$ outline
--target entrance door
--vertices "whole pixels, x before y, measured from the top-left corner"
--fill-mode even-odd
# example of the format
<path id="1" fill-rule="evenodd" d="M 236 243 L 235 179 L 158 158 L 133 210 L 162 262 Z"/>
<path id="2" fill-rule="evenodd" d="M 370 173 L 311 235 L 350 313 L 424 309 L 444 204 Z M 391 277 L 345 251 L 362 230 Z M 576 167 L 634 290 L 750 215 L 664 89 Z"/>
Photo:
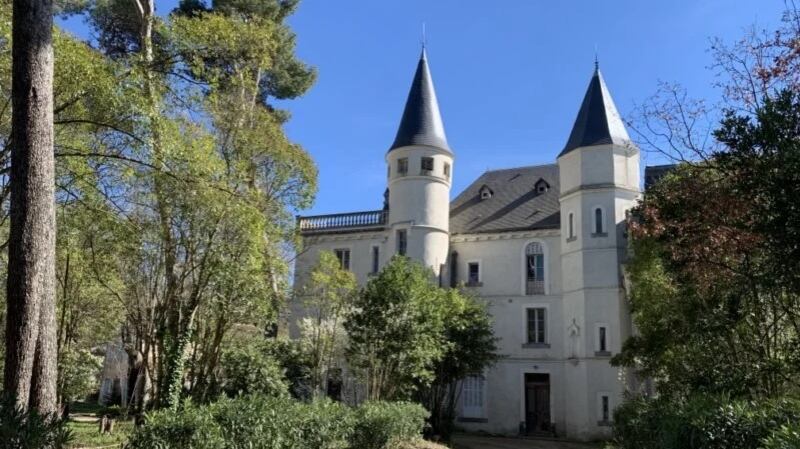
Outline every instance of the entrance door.
<path id="1" fill-rule="evenodd" d="M 546 433 L 551 432 L 550 417 L 550 381 L 549 374 L 543 374 L 525 373 L 525 401 L 526 423 L 526 430 L 527 434 Z"/>

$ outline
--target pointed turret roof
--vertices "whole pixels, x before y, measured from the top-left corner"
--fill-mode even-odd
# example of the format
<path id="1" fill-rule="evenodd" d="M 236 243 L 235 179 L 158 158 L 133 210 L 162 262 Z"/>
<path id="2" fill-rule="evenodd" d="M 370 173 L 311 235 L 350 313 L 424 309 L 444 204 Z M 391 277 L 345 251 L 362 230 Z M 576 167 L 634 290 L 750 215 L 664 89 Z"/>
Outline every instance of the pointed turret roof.
<path id="1" fill-rule="evenodd" d="M 423 48 L 417 68 L 407 100 L 399 128 L 395 139 L 389 151 L 401 147 L 413 145 L 425 145 L 438 148 L 452 153 L 447 141 L 429 68 L 425 49 Z"/>
<path id="2" fill-rule="evenodd" d="M 582 103 L 566 146 L 559 155 L 559 157 L 579 147 L 609 144 L 624 145 L 630 143 L 630 139 L 596 62 L 594 73 Z"/>

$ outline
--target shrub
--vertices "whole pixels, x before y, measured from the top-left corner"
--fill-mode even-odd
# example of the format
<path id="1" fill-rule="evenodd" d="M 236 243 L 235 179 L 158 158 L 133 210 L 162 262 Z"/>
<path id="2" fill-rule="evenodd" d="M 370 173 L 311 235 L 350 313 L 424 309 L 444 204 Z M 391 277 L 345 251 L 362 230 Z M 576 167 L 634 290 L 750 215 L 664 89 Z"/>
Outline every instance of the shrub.
<path id="1" fill-rule="evenodd" d="M 782 431 L 783 427 L 800 420 L 800 402 L 788 399 L 751 401 L 732 400 L 722 397 L 707 397 L 700 396 L 685 400 L 630 398 L 615 411 L 614 446 L 623 449 L 644 448 L 655 449 L 750 449 L 762 447 L 766 441 L 774 440 L 777 448 L 783 448 L 781 438 L 791 442 L 792 429 Z"/>
<path id="2" fill-rule="evenodd" d="M 3 396 L 0 400 L 0 448 L 6 449 L 58 449 L 67 447 L 72 435 L 66 427 L 66 422 L 55 417 L 49 418 L 38 414 L 34 411 L 24 412 L 16 406 L 15 401 L 10 396 Z"/>
<path id="3" fill-rule="evenodd" d="M 428 412 L 418 404 L 406 402 L 367 402 L 359 407 L 354 411 L 356 418 L 355 430 L 352 436 L 350 447 L 354 449 L 384 449 L 395 443 L 419 437 L 428 417 Z"/>
<path id="4" fill-rule="evenodd" d="M 189 404 L 177 411 L 163 411 L 147 414 L 145 425 L 136 430 L 128 445 L 129 449 L 161 448 L 190 449 L 359 449 L 390 449 L 395 442 L 414 439 L 420 436 L 427 414 L 421 406 L 408 403 L 370 403 L 354 408 L 327 400 L 305 403 L 290 399 L 261 396 L 242 396 L 232 399 L 225 398 L 215 403 L 200 407 Z"/>
<path id="5" fill-rule="evenodd" d="M 147 448 L 158 449 L 221 449 L 226 447 L 223 439 L 221 430 L 207 407 L 198 407 L 188 403 L 178 410 L 164 410 L 146 414 L 145 425 L 138 427 L 131 437 L 127 447 L 134 449 L 143 449 Z"/>
<path id="6" fill-rule="evenodd" d="M 250 344 L 242 347 L 235 347 L 225 351 L 222 360 L 222 365 L 224 376 L 223 389 L 227 395 L 232 397 L 241 394 L 260 394 L 268 396 L 286 396 L 289 392 L 289 387 L 282 368 L 277 360 L 271 356 L 259 344 Z"/>
<path id="7" fill-rule="evenodd" d="M 783 425 L 770 436 L 764 440 L 763 449 L 793 449 L 800 448 L 800 423 L 797 422 L 789 425 Z"/>
<path id="8" fill-rule="evenodd" d="M 261 396 L 244 396 L 233 400 L 224 400 L 210 406 L 214 417 L 222 430 L 223 437 L 230 447 L 253 449 L 293 449 L 298 448 L 341 449 L 347 448 L 347 440 L 352 428 L 351 412 L 346 406 L 328 401 L 316 401 L 312 403 L 305 403 L 283 398 L 269 398 Z"/>

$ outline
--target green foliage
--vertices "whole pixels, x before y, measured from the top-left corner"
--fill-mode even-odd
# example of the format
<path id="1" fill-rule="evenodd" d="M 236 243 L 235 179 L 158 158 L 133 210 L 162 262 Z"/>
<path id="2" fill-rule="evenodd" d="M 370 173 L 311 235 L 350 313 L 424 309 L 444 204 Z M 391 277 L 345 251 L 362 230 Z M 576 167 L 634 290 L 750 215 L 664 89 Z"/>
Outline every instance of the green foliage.
<path id="1" fill-rule="evenodd" d="M 71 433 L 63 421 L 54 417 L 41 416 L 34 410 L 27 412 L 22 411 L 11 397 L 4 395 L 0 398 L 0 449 L 55 449 L 66 448 L 72 439 Z"/>
<path id="2" fill-rule="evenodd" d="M 792 428 L 800 419 L 800 402 L 792 400 L 766 400 L 754 401 L 732 400 L 728 397 L 710 397 L 696 396 L 689 400 L 630 398 L 615 411 L 614 447 L 621 449 L 647 448 L 658 449 L 748 449 L 764 447 L 769 444 L 778 445 L 773 447 L 792 447 L 779 444 L 789 444 L 794 437 Z"/>
<path id="3" fill-rule="evenodd" d="M 420 406 L 406 403 L 369 403 L 354 409 L 339 403 L 323 400 L 306 403 L 284 398 L 272 398 L 261 396 L 241 396 L 234 399 L 224 399 L 216 403 L 200 407 L 188 404 L 178 411 L 161 411 L 148 414 L 145 425 L 136 430 L 129 443 L 131 449 L 145 448 L 204 449 L 231 448 L 266 449 L 388 449 L 393 442 L 419 438 L 427 414 Z"/>
<path id="4" fill-rule="evenodd" d="M 354 449 L 382 449 L 391 447 L 395 443 L 412 440 L 419 437 L 421 431 L 429 414 L 425 409 L 418 404 L 406 402 L 368 402 L 363 404 L 355 410 L 356 420 L 355 430 L 352 435 L 350 447 Z"/>
<path id="5" fill-rule="evenodd" d="M 242 394 L 258 394 L 279 397 L 289 395 L 289 386 L 284 375 L 284 370 L 277 360 L 268 353 L 263 346 L 254 342 L 241 347 L 235 347 L 224 351 L 222 361 L 223 379 L 222 390 L 231 397 Z"/>
<path id="6" fill-rule="evenodd" d="M 346 341 L 344 323 L 347 315 L 351 313 L 357 290 L 355 275 L 351 272 L 342 268 L 336 256 L 330 251 L 320 252 L 319 263 L 311 270 L 308 285 L 302 287 L 301 294 L 305 317 L 300 323 L 302 349 L 310 362 L 311 374 L 309 387 L 314 394 L 321 395 L 325 388 L 329 371 L 343 361 Z"/>
<path id="7" fill-rule="evenodd" d="M 86 398 L 89 395 L 97 390 L 97 374 L 100 370 L 102 366 L 101 360 L 97 357 L 93 355 L 87 350 L 75 350 L 63 351 L 58 360 L 59 368 L 59 392 L 63 402 L 70 402 Z"/>
<path id="8" fill-rule="evenodd" d="M 347 355 L 351 366 L 357 369 L 367 384 L 369 398 L 375 400 L 408 398 L 420 384 L 427 385 L 434 379 L 433 363 L 442 357 L 446 349 L 444 338 L 444 321 L 447 316 L 442 308 L 444 292 L 433 284 L 434 277 L 432 271 L 404 257 L 396 256 L 384 268 L 379 275 L 371 279 L 356 300 L 353 309 L 345 324 L 349 340 Z"/>

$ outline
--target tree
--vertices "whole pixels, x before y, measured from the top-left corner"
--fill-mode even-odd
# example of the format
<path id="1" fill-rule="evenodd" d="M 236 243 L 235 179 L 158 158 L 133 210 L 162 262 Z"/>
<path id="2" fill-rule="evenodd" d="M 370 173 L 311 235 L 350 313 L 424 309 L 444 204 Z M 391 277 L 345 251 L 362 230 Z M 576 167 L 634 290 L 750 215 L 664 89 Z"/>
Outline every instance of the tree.
<path id="1" fill-rule="evenodd" d="M 431 413 L 430 422 L 433 432 L 448 441 L 453 429 L 457 405 L 462 389 L 462 381 L 468 376 L 480 376 L 500 358 L 497 352 L 497 339 L 493 331 L 491 317 L 485 305 L 478 300 L 455 289 L 448 289 L 442 295 L 441 312 L 445 318 L 444 327 L 445 352 L 433 365 L 434 379 L 429 385 L 425 384 L 419 386 L 416 397 Z"/>
<path id="2" fill-rule="evenodd" d="M 8 264 L 6 334 L 6 354 L 4 378 L 4 390 L 15 395 L 18 404 L 24 408 L 30 406 L 45 416 L 57 412 L 56 391 L 57 372 L 55 322 L 55 170 L 53 156 L 53 71 L 52 0 L 13 1 L 12 47 L 13 57 L 11 164 L 10 184 L 11 188 L 10 233 Z"/>
<path id="3" fill-rule="evenodd" d="M 300 323 L 303 349 L 308 355 L 311 365 L 311 381 L 309 386 L 314 394 L 323 394 L 327 384 L 330 370 L 344 359 L 345 336 L 344 323 L 346 316 L 351 313 L 357 289 L 356 279 L 353 273 L 342 268 L 340 262 L 331 251 L 320 252 L 319 263 L 314 267 L 310 275 L 308 285 L 303 286 L 302 296 L 304 309 L 307 316 Z"/>

